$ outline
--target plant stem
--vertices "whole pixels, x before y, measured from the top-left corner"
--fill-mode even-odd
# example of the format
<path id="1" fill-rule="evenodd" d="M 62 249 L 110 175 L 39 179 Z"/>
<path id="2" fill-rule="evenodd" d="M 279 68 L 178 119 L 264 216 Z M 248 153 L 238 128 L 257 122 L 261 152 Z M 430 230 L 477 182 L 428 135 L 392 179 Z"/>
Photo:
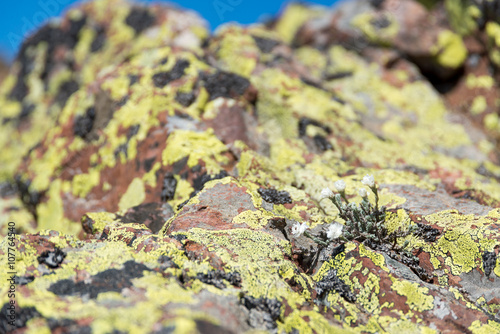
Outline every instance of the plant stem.
<path id="1" fill-rule="evenodd" d="M 328 246 L 328 243 L 310 234 L 309 232 L 305 231 L 304 233 L 304 237 L 305 236 L 311 239 L 317 243 L 322 245 L 324 246 Z"/>

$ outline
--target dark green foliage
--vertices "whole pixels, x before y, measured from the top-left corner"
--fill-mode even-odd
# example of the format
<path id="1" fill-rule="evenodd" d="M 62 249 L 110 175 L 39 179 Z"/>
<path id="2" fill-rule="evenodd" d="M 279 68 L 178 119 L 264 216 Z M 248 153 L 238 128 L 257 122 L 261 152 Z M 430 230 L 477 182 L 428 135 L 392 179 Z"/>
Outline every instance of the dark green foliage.
<path id="1" fill-rule="evenodd" d="M 343 236 L 348 241 L 355 240 L 365 244 L 378 245 L 389 245 L 391 250 L 402 251 L 407 247 L 408 241 L 401 247 L 397 242 L 399 238 L 403 238 L 413 233 L 418 229 L 418 225 L 411 225 L 406 229 L 399 228 L 390 234 L 385 223 L 386 215 L 386 208 L 383 206 L 379 208 L 378 203 L 378 191 L 375 184 L 371 189 L 375 196 L 375 206 L 370 202 L 367 196 L 365 196 L 359 206 L 354 203 L 348 203 L 344 191 L 330 198 L 339 211 L 339 216 L 346 221 L 344 229 Z"/>

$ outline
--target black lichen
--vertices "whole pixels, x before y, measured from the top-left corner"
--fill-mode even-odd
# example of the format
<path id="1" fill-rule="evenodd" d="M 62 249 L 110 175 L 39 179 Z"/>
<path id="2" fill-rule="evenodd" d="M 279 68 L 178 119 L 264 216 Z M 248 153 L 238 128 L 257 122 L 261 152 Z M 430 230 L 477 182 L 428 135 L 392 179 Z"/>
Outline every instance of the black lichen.
<path id="1" fill-rule="evenodd" d="M 271 52 L 274 47 L 280 44 L 279 41 L 274 40 L 272 39 L 255 36 L 252 36 L 256 44 L 263 53 L 267 53 Z"/>
<path id="2" fill-rule="evenodd" d="M 428 274 L 426 270 L 421 267 L 419 258 L 408 251 L 404 250 L 400 248 L 394 248 L 388 244 L 383 244 L 377 243 L 372 240 L 366 240 L 364 243 L 365 245 L 374 250 L 387 254 L 390 258 L 403 264 L 412 270 L 422 281 L 429 282 L 433 282 L 433 276 Z"/>
<path id="3" fill-rule="evenodd" d="M 227 273 L 221 270 L 216 270 L 212 271 L 208 271 L 205 275 L 205 273 L 198 273 L 195 278 L 206 284 L 212 285 L 220 289 L 226 288 L 226 284 L 222 281 L 225 280 L 231 284 L 231 285 L 239 287 L 241 284 L 241 277 L 239 273 L 235 272 Z"/>
<path id="4" fill-rule="evenodd" d="M 151 169 L 156 159 L 157 158 L 153 156 L 152 158 L 146 159 L 143 162 L 144 170 L 147 172 L 149 172 Z"/>
<path id="5" fill-rule="evenodd" d="M 64 106 L 69 97 L 75 92 L 79 89 L 79 85 L 77 81 L 76 81 L 72 79 L 62 83 L 59 88 L 55 100 L 57 102 L 62 106 Z"/>
<path id="6" fill-rule="evenodd" d="M 292 200 L 288 192 L 284 191 L 279 191 L 273 188 L 269 188 L 267 189 L 263 188 L 259 188 L 258 191 L 261 196 L 265 201 L 270 203 L 279 204 L 292 203 Z"/>
<path id="7" fill-rule="evenodd" d="M 92 334 L 92 327 L 79 325 L 78 322 L 72 319 L 65 318 L 61 319 L 49 318 L 47 320 L 47 324 L 51 331 L 51 333 L 60 333 L 83 334 Z"/>
<path id="8" fill-rule="evenodd" d="M 485 251 L 482 256 L 483 262 L 483 268 L 486 276 L 489 277 L 491 273 L 491 271 L 495 268 L 496 262 L 496 258 L 497 256 L 495 252 L 491 252 Z"/>
<path id="9" fill-rule="evenodd" d="M 332 150 L 333 148 L 333 146 L 331 144 L 325 137 L 318 134 L 313 137 L 315 145 L 319 150 L 325 152 L 323 151 Z"/>
<path id="10" fill-rule="evenodd" d="M 329 81 L 341 79 L 352 76 L 354 72 L 350 71 L 340 71 L 342 72 L 338 72 L 324 75 L 323 78 L 325 81 Z M 343 101 L 336 101 L 342 104 L 344 104 Z"/>
<path id="11" fill-rule="evenodd" d="M 127 139 L 129 140 L 138 133 L 140 128 L 140 124 L 135 124 L 130 127 L 127 133 Z"/>
<path id="12" fill-rule="evenodd" d="M 138 82 L 138 81 L 140 77 L 139 75 L 134 74 L 130 74 L 129 76 L 128 74 L 129 81 L 129 85 L 131 86 Z"/>
<path id="13" fill-rule="evenodd" d="M 12 99 L 19 101 L 22 101 L 27 94 L 28 92 L 28 88 L 25 82 L 25 78 L 24 77 L 27 73 L 23 73 L 23 68 L 21 68 L 21 70 L 17 77 L 17 80 L 15 85 L 12 89 L 8 96 L 11 100 Z M 25 61 L 31 63 L 31 59 Z M 24 65 L 27 66 L 29 65 Z"/>
<path id="14" fill-rule="evenodd" d="M 99 26 L 94 28 L 95 34 L 95 36 L 92 42 L 90 47 L 90 51 L 94 53 L 95 52 L 99 51 L 104 45 L 106 41 L 107 37 L 106 36 L 106 30 L 102 27 Z"/>
<path id="15" fill-rule="evenodd" d="M 159 88 L 162 88 L 172 81 L 176 80 L 180 78 L 184 75 L 185 69 L 190 66 L 189 60 L 181 59 L 177 61 L 177 62 L 170 71 L 165 71 L 154 74 L 152 78 L 155 86 Z"/>
<path id="16" fill-rule="evenodd" d="M 135 7 L 131 11 L 125 20 L 125 23 L 131 27 L 135 30 L 136 34 L 140 33 L 154 24 L 157 18 L 152 14 L 150 12 L 147 8 Z"/>
<path id="17" fill-rule="evenodd" d="M 88 135 L 91 131 L 94 124 L 96 114 L 95 113 L 95 108 L 93 107 L 89 107 L 86 111 L 85 115 L 79 116 L 76 117 L 74 121 L 73 128 L 74 135 L 79 137 L 83 139 L 86 139 Z"/>
<path id="18" fill-rule="evenodd" d="M 212 180 L 221 179 L 228 176 L 228 174 L 225 170 L 221 170 L 218 174 L 212 175 L 205 173 L 198 177 L 193 180 L 193 186 L 195 190 L 196 193 L 200 191 L 204 188 L 204 185 L 208 182 Z"/>
<path id="19" fill-rule="evenodd" d="M 124 269 L 109 269 L 92 276 L 89 283 L 83 282 L 84 281 L 75 282 L 71 279 L 67 279 L 61 280 L 51 285 L 48 290 L 59 296 L 74 295 L 84 297 L 82 296 L 88 295 L 90 299 L 95 299 L 100 293 L 113 291 L 118 292 L 125 288 L 133 286 L 132 279 L 143 277 L 143 271 L 150 271 L 150 269 L 144 265 L 131 260 L 124 263 Z"/>
<path id="20" fill-rule="evenodd" d="M 169 237 L 174 239 L 182 243 L 182 241 L 187 239 L 187 236 L 186 235 L 177 233 L 178 234 L 169 235 Z"/>
<path id="21" fill-rule="evenodd" d="M 336 275 L 336 270 L 332 269 L 323 277 L 322 281 L 317 281 L 315 289 L 317 293 L 319 298 L 325 298 L 330 291 L 336 291 L 342 297 L 347 301 L 353 303 L 356 301 L 356 297 L 351 291 L 348 285 Z"/>
<path id="22" fill-rule="evenodd" d="M 33 276 L 16 276 L 14 277 L 15 281 L 15 284 L 18 285 L 25 285 L 35 280 L 35 277 Z"/>
<path id="23" fill-rule="evenodd" d="M 302 136 L 306 135 L 306 131 L 308 126 L 314 126 L 318 127 L 322 129 L 327 133 L 329 134 L 331 133 L 331 129 L 327 126 L 326 126 L 315 120 L 306 117 L 302 117 L 299 121 L 298 126 L 298 131 L 300 136 Z"/>
<path id="24" fill-rule="evenodd" d="M 65 33 L 65 38 L 63 39 L 64 43 L 69 47 L 67 48 L 73 49 L 76 45 L 79 39 L 79 35 L 81 30 L 85 25 L 87 21 L 87 17 L 86 16 L 82 16 L 76 19 L 71 19 L 69 22 L 69 27 Z"/>
<path id="25" fill-rule="evenodd" d="M 251 311 L 249 322 L 253 327 L 256 327 L 256 323 L 262 323 L 266 329 L 272 329 L 276 328 L 276 321 L 280 318 L 281 314 L 281 309 L 282 303 L 276 299 L 272 299 L 266 298 L 261 297 L 257 298 L 249 296 L 242 296 L 241 302 L 247 309 Z M 257 311 L 259 314 L 261 319 L 255 320 L 257 319 L 252 319 L 252 311 Z"/>
<path id="26" fill-rule="evenodd" d="M 161 195 L 161 201 L 166 202 L 173 199 L 175 194 L 177 184 L 177 180 L 175 178 L 171 173 L 167 173 L 163 179 L 163 183 Z"/>
<path id="27" fill-rule="evenodd" d="M 17 118 L 18 118 L 18 122 L 22 122 L 24 120 L 32 113 L 36 106 L 30 103 L 24 103 L 23 102 L 21 111 Z"/>
<path id="28" fill-rule="evenodd" d="M 2 307 L 0 311 L 0 333 L 11 333 L 18 332 L 15 330 L 25 327 L 28 321 L 34 318 L 41 317 L 41 315 L 35 307 L 24 307 L 20 308 L 15 306 L 15 311 L 9 308 L 13 306 L 7 301 Z M 11 310 L 15 316 L 15 320 L 10 318 Z M 14 326 L 12 326 L 8 323 L 12 321 L 14 322 Z"/>
<path id="29" fill-rule="evenodd" d="M 334 258 L 339 254 L 343 253 L 345 250 L 345 244 L 343 243 L 333 249 L 331 254 L 331 258 Z"/>
<path id="30" fill-rule="evenodd" d="M 15 183 L 18 194 L 26 209 L 32 213 L 36 217 L 37 215 L 36 210 L 37 206 L 40 202 L 42 195 L 41 193 L 32 189 L 31 184 L 31 180 L 24 180 L 19 176 L 15 176 Z"/>
<path id="31" fill-rule="evenodd" d="M 415 236 L 423 238 L 426 242 L 434 242 L 439 235 L 440 235 L 440 231 L 437 229 L 431 227 L 431 226 L 421 223 L 417 223 L 418 228 L 414 234 L 415 234 Z"/>
<path id="32" fill-rule="evenodd" d="M 222 71 L 217 72 L 212 74 L 200 73 L 200 78 L 210 96 L 210 100 L 213 100 L 219 97 L 236 98 L 244 94 L 247 89 L 250 85 L 249 80 L 243 77 L 236 74 Z"/>
<path id="33" fill-rule="evenodd" d="M 195 320 L 196 327 L 197 331 L 196 332 L 200 334 L 234 334 L 234 332 L 223 327 L 219 325 L 214 324 L 206 320 L 198 319 L 200 320 Z M 175 332 L 173 331 L 173 329 L 171 333 Z"/>
<path id="34" fill-rule="evenodd" d="M 371 6 L 377 9 L 381 9 L 384 2 L 384 0 L 371 0 L 369 1 L 371 5 Z"/>
<path id="35" fill-rule="evenodd" d="M 127 134 L 127 142 L 123 143 L 116 148 L 114 152 L 114 157 L 118 160 L 121 154 L 122 155 L 127 159 L 128 159 L 128 150 L 130 139 L 137 134 L 140 128 L 140 127 L 139 123 L 130 127 Z M 138 163 L 137 167 L 137 171 L 138 170 L 140 166 Z"/>
<path id="36" fill-rule="evenodd" d="M 286 223 L 286 219 L 282 217 L 273 217 L 268 220 L 268 226 L 272 228 L 280 230 L 284 235 L 286 235 L 285 231 Z"/>
<path id="37" fill-rule="evenodd" d="M 45 264 L 50 268 L 56 268 L 60 266 L 66 256 L 66 253 L 56 246 L 55 249 L 50 251 L 44 251 L 37 259 L 40 264 Z"/>
<path id="38" fill-rule="evenodd" d="M 127 142 L 120 145 L 114 150 L 114 156 L 116 160 L 119 160 L 120 155 L 123 155 L 127 160 L 128 158 L 128 140 Z"/>
<path id="39" fill-rule="evenodd" d="M 184 93 L 186 92 L 182 92 L 178 91 L 175 98 L 177 102 L 179 102 L 182 106 L 187 107 L 191 105 L 194 101 L 196 97 L 194 93 L 190 92 Z"/>
<path id="40" fill-rule="evenodd" d="M 34 47 L 43 42 L 47 47 L 44 67 L 40 77 L 44 82 L 47 89 L 47 81 L 49 77 L 49 73 L 58 65 L 65 63 L 72 69 L 72 60 L 60 60 L 56 59 L 57 52 L 55 52 L 58 47 L 63 46 L 70 49 L 74 48 L 78 41 L 80 31 L 86 22 L 86 17 L 84 16 L 75 20 L 70 20 L 68 25 L 64 29 L 52 23 L 44 25 L 24 41 L 16 58 L 20 65 L 20 70 L 16 84 L 8 96 L 21 102 L 28 93 L 28 87 L 26 84 L 26 77 L 31 71 L 33 67 L 34 56 L 28 50 L 32 47 Z"/>

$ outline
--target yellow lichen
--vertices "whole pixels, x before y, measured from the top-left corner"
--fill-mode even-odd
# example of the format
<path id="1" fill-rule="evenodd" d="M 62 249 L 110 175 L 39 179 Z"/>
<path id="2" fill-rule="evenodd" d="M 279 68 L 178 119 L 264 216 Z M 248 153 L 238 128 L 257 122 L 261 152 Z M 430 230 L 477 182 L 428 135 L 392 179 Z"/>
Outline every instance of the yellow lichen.
<path id="1" fill-rule="evenodd" d="M 70 234 L 75 233 L 75 234 L 80 230 L 80 226 L 77 224 L 71 223 L 64 215 L 63 201 L 61 197 L 61 188 L 62 180 L 56 180 L 51 184 L 47 194 L 48 200 L 45 202 L 37 206 L 38 224 L 38 229 L 42 230 L 45 229 L 50 229 Z"/>
<path id="2" fill-rule="evenodd" d="M 483 239 L 484 225 L 489 223 L 485 218 L 477 219 L 472 215 L 460 215 L 454 211 L 444 211 L 436 214 L 426 216 L 425 219 L 430 223 L 434 223 L 445 228 L 443 234 L 437 241 L 435 247 L 427 247 L 431 256 L 431 262 L 434 262 L 433 258 L 442 257 L 445 264 L 451 268 L 451 273 L 457 276 L 465 272 L 469 272 L 478 266 L 480 263 L 482 248 L 490 249 L 494 244 L 494 240 Z M 439 267 L 435 266 L 436 270 Z M 483 240 L 488 242 L 481 242 Z"/>
<path id="3" fill-rule="evenodd" d="M 481 321 L 479 320 L 475 320 L 468 329 L 474 334 L 492 334 L 496 333 L 496 334 L 500 333 L 500 324 L 497 322 L 490 320 L 489 319 L 487 324 L 481 323 Z"/>
<path id="4" fill-rule="evenodd" d="M 86 174 L 78 174 L 73 177 L 72 184 L 72 192 L 74 196 L 85 198 L 90 191 L 91 191 L 93 187 L 99 185 L 100 179 L 100 174 L 97 170 L 93 169 Z"/>
<path id="5" fill-rule="evenodd" d="M 126 192 L 122 196 L 118 206 L 120 211 L 122 211 L 132 207 L 141 204 L 144 200 L 146 195 L 145 192 L 145 188 L 142 179 L 138 178 L 134 178 L 128 187 Z"/>
<path id="6" fill-rule="evenodd" d="M 351 24 L 358 29 L 364 34 L 367 39 L 373 42 L 384 45 L 390 45 L 393 40 L 397 35 L 399 30 L 399 25 L 397 21 L 393 15 L 387 13 L 382 17 L 377 17 L 377 15 L 374 11 L 373 13 L 364 13 L 357 15 L 353 20 L 352 18 Z M 386 27 L 382 28 L 378 27 L 373 22 L 378 19 L 384 19 L 388 23 Z"/>
<path id="7" fill-rule="evenodd" d="M 220 62 L 221 68 L 227 71 L 233 72 L 244 77 L 249 77 L 253 71 L 257 63 L 256 59 L 258 55 L 259 51 L 253 39 L 249 34 L 245 34 L 242 28 L 230 25 L 218 30 L 216 36 L 220 36 L 221 39 L 217 46 L 218 48 L 217 54 Z"/>
<path id="8" fill-rule="evenodd" d="M 419 312 L 430 310 L 434 308 L 434 300 L 433 296 L 428 294 L 430 289 L 421 286 L 417 283 L 410 283 L 412 282 L 396 279 L 394 279 L 391 288 L 400 295 L 408 297 L 406 303 L 410 308 L 410 309 Z"/>
<path id="9" fill-rule="evenodd" d="M 489 38 L 489 56 L 491 60 L 497 67 L 500 66 L 500 26 L 497 22 L 489 21 L 486 25 L 486 32 Z"/>
<path id="10" fill-rule="evenodd" d="M 495 84 L 494 79 L 490 76 L 487 75 L 477 76 L 471 73 L 466 78 L 466 84 L 467 88 L 473 89 L 474 88 L 478 88 L 491 89 L 494 85 Z"/>
<path id="11" fill-rule="evenodd" d="M 214 174 L 220 172 L 220 163 L 225 163 L 229 160 L 221 154 L 227 150 L 226 146 L 213 134 L 213 130 L 210 129 L 204 132 L 197 132 L 186 130 L 176 130 L 170 134 L 167 140 L 167 145 L 165 149 L 162 153 L 163 165 L 169 165 L 189 155 L 187 165 L 191 168 L 198 164 L 200 159 L 205 162 L 205 166 L 210 174 Z"/>
<path id="12" fill-rule="evenodd" d="M 437 44 L 431 49 L 432 53 L 436 56 L 438 63 L 446 67 L 453 68 L 457 68 L 462 66 L 467 57 L 467 49 L 463 43 L 462 38 L 458 35 L 449 30 L 444 30 L 439 34 Z"/>
<path id="13" fill-rule="evenodd" d="M 247 210 L 242 212 L 233 218 L 232 223 L 235 224 L 239 224 L 243 223 L 249 226 L 254 229 L 259 229 L 267 225 L 269 219 L 273 217 L 268 211 L 254 210 Z"/>
<path id="14" fill-rule="evenodd" d="M 307 21 L 307 20 L 319 15 L 321 12 L 320 10 L 316 10 L 303 6 L 299 4 L 291 4 L 288 5 L 278 21 L 275 29 L 278 34 L 286 43 L 290 43 L 295 35 L 295 34 L 302 24 Z"/>
<path id="15" fill-rule="evenodd" d="M 472 103 L 470 110 L 473 115 L 475 115 L 480 114 L 486 110 L 487 106 L 487 102 L 484 96 L 478 96 L 476 97 L 475 97 Z"/>

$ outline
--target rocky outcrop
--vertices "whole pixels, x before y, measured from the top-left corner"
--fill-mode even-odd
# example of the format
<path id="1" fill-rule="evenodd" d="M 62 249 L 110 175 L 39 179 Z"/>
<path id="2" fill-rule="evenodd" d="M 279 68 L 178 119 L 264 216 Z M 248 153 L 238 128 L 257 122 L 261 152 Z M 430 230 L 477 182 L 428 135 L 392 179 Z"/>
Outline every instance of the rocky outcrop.
<path id="1" fill-rule="evenodd" d="M 165 333 L 236 333 L 247 332 L 308 333 L 353 332 L 500 333 L 500 279 L 499 246 L 500 190 L 498 93 L 498 17 L 488 1 L 445 1 L 426 7 L 415 1 L 350 1 L 330 9 L 291 4 L 272 22 L 247 26 L 225 25 L 211 35 L 204 21 L 193 12 L 157 5 L 146 6 L 114 0 L 97 0 L 69 10 L 61 20 L 45 25 L 26 40 L 0 88 L 0 171 L 1 281 L 13 283 L 1 287 L 0 332 Z M 291 232 L 293 224 L 306 222 L 311 235 L 325 240 L 327 228 L 334 221 L 344 224 L 335 205 L 322 199 L 320 190 L 341 179 L 346 183 L 346 199 L 357 204 L 362 200 L 357 190 L 365 174 L 372 174 L 379 187 L 380 204 L 387 208 L 385 224 L 389 232 L 414 226 L 414 232 L 397 239 L 397 245 L 335 240 L 325 245 Z M 456 16 L 470 13 L 461 27 Z"/>

